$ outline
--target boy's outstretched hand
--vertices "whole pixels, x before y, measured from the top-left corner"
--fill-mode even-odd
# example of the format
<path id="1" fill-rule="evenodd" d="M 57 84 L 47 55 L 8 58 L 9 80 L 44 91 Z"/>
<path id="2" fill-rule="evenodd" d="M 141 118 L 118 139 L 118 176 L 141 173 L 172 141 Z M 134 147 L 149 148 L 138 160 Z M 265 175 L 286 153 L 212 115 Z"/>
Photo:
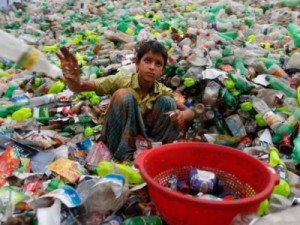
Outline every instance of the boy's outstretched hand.
<path id="1" fill-rule="evenodd" d="M 81 90 L 81 80 L 80 76 L 79 67 L 77 60 L 73 54 L 65 47 L 61 47 L 63 48 L 60 48 L 60 52 L 56 52 L 57 57 L 59 58 L 61 62 L 61 66 L 65 80 L 69 89 L 74 92 L 80 92 Z"/>
<path id="2" fill-rule="evenodd" d="M 165 114 L 169 115 L 170 119 L 173 123 L 175 123 L 179 125 L 185 121 L 184 118 L 182 111 L 181 111 L 177 109 L 176 110 L 168 112 Z"/>

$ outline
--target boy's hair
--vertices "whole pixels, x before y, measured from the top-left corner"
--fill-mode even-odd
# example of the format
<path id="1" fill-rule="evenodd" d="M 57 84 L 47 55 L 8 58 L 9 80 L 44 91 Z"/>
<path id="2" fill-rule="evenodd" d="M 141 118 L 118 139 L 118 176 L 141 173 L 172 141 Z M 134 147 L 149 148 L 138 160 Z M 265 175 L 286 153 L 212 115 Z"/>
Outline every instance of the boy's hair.
<path id="1" fill-rule="evenodd" d="M 167 51 L 164 45 L 159 42 L 155 40 L 151 40 L 149 41 L 143 42 L 139 44 L 137 52 L 137 60 L 140 61 L 143 56 L 148 52 L 151 51 L 155 54 L 161 55 L 163 57 L 164 63 L 164 67 L 166 66 L 168 57 Z"/>

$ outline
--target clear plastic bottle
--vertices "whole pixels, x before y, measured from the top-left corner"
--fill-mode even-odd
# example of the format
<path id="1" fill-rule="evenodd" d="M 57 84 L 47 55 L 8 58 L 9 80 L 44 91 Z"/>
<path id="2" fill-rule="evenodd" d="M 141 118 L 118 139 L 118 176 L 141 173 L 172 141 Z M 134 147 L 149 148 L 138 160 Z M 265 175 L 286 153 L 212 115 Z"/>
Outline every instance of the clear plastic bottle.
<path id="1" fill-rule="evenodd" d="M 272 65 L 270 65 L 272 66 L 268 69 L 269 73 L 277 77 L 281 77 L 286 78 L 288 77 L 288 75 L 280 66 L 275 63 Z"/>
<path id="2" fill-rule="evenodd" d="M 202 77 L 202 73 L 204 69 L 201 67 L 192 66 L 190 67 L 189 68 L 184 75 L 184 78 L 188 77 L 192 78 L 196 81 L 199 81 Z"/>
<path id="3" fill-rule="evenodd" d="M 273 107 L 276 102 L 277 99 L 280 99 L 285 97 L 285 94 L 282 92 L 281 91 L 267 88 L 262 88 L 258 90 L 256 96 L 259 98 L 263 99 L 265 102 L 269 107 Z"/>
<path id="4" fill-rule="evenodd" d="M 206 86 L 204 92 L 202 100 L 203 104 L 207 107 L 208 107 L 212 108 L 215 105 L 219 95 L 219 90 L 221 86 L 217 82 L 213 81 L 210 81 Z"/>
<path id="5" fill-rule="evenodd" d="M 210 65 L 210 59 L 208 57 L 208 52 L 206 50 L 202 49 L 194 49 L 194 50 L 190 56 L 188 57 L 187 61 L 191 63 L 194 66 L 203 66 Z"/>
<path id="6" fill-rule="evenodd" d="M 37 49 L 28 45 L 23 41 L 17 38 L 12 35 L 0 30 L 0 46 L 1 50 L 0 53 L 0 57 L 4 57 L 16 63 L 23 68 L 31 71 L 44 73 L 53 78 L 57 78 L 62 76 L 62 71 L 58 67 L 54 65 L 49 62 L 44 54 Z"/>
<path id="7" fill-rule="evenodd" d="M 45 95 L 36 97 L 33 97 L 29 99 L 29 106 L 33 107 L 37 107 L 43 105 L 44 105 L 55 102 L 57 100 L 57 96 L 54 94 L 49 94 Z"/>
<path id="8" fill-rule="evenodd" d="M 247 135 L 246 130 L 240 117 L 238 114 L 234 114 L 225 118 L 225 123 L 226 121 L 227 126 L 231 132 L 233 136 L 236 136 L 243 137 Z"/>
<path id="9" fill-rule="evenodd" d="M 295 68 L 300 69 L 300 59 L 299 61 L 300 56 L 300 52 L 294 52 L 291 56 L 287 63 L 286 68 Z"/>
<path id="10" fill-rule="evenodd" d="M 254 109 L 260 114 L 262 115 L 265 121 L 271 129 L 275 131 L 282 123 L 278 117 L 272 110 L 265 102 L 265 101 L 259 98 L 255 97 L 253 97 L 252 101 Z"/>

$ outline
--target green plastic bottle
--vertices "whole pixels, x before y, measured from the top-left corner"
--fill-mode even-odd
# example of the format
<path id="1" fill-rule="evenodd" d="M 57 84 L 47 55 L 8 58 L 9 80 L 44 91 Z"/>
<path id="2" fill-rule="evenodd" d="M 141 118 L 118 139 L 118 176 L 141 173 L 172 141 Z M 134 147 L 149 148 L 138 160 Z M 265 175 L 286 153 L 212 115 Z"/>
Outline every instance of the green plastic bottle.
<path id="1" fill-rule="evenodd" d="M 220 89 L 221 97 L 226 104 L 230 109 L 234 109 L 236 107 L 237 103 L 236 99 L 226 88 L 222 88 Z"/>
<path id="2" fill-rule="evenodd" d="M 135 217 L 129 218 L 123 221 L 123 225 L 161 225 L 165 224 L 159 216 L 138 216 L 140 217 Z"/>
<path id="3" fill-rule="evenodd" d="M 7 110 L 8 114 L 11 114 L 17 111 L 22 108 L 22 107 L 26 105 L 25 103 L 17 103 L 13 104 L 4 108 Z"/>
<path id="4" fill-rule="evenodd" d="M 269 82 L 269 84 L 268 86 L 273 89 L 281 91 L 289 97 L 297 98 L 297 94 L 295 89 L 291 88 L 287 82 L 282 79 L 274 77 L 273 75 L 268 75 L 264 78 Z"/>
<path id="5" fill-rule="evenodd" d="M 291 7 L 295 7 L 300 5 L 300 0 L 280 0 L 280 3 L 284 6 Z"/>
<path id="6" fill-rule="evenodd" d="M 0 118 L 4 118 L 8 116 L 9 115 L 9 111 L 5 108 L 0 106 Z"/>
<path id="7" fill-rule="evenodd" d="M 281 64 L 279 60 L 271 58 L 263 57 L 258 58 L 258 60 L 262 62 L 263 62 L 263 63 L 266 68 L 266 69 L 270 69 L 271 68 L 273 64 L 278 64 L 276 65 L 281 66 Z"/>
<path id="8" fill-rule="evenodd" d="M 229 132 L 227 128 L 222 119 L 223 118 L 221 118 L 216 115 L 215 115 L 213 119 L 212 120 L 213 123 L 216 127 L 218 131 L 222 134 L 230 135 L 229 134 Z"/>
<path id="9" fill-rule="evenodd" d="M 239 70 L 242 75 L 248 75 L 248 70 L 246 69 L 243 61 L 242 58 L 238 57 L 237 56 L 233 62 L 233 65 L 236 70 Z"/>
<path id="10" fill-rule="evenodd" d="M 294 146 L 293 150 L 292 155 L 291 154 L 293 160 L 298 164 L 300 164 L 300 123 L 298 123 L 298 133 L 296 137 L 294 138 L 293 142 Z"/>
<path id="11" fill-rule="evenodd" d="M 228 46 L 223 46 L 222 49 L 222 53 L 223 57 L 229 56 L 233 55 L 233 53 L 232 49 Z"/>
<path id="12" fill-rule="evenodd" d="M 300 28 L 297 24 L 293 23 L 289 23 L 287 26 L 287 29 L 290 35 L 294 42 L 294 46 L 298 48 L 300 48 Z"/>
<path id="13" fill-rule="evenodd" d="M 90 69 L 90 77 L 97 78 L 100 76 L 100 71 L 99 67 L 95 66 L 92 66 Z"/>
<path id="14" fill-rule="evenodd" d="M 215 14 L 219 12 L 221 9 L 225 9 L 226 8 L 226 4 L 215 4 L 217 5 L 210 6 L 208 9 L 208 11 Z"/>
<path id="15" fill-rule="evenodd" d="M 4 97 L 11 98 L 12 97 L 14 92 L 17 88 L 18 87 L 14 85 L 10 85 L 6 91 L 5 92 Z"/>
<path id="16" fill-rule="evenodd" d="M 234 81 L 236 89 L 242 92 L 247 92 L 249 89 L 247 82 L 245 81 L 241 75 L 234 73 L 229 73 L 229 77 Z M 244 75 L 246 75 L 245 73 Z"/>
<path id="17" fill-rule="evenodd" d="M 277 143 L 281 141 L 283 137 L 284 134 L 292 135 L 298 122 L 300 122 L 300 108 L 297 108 L 293 113 L 293 114 L 286 119 L 284 123 L 279 126 L 275 132 L 275 136 L 274 134 L 272 138 L 273 143 Z"/>
<path id="18" fill-rule="evenodd" d="M 217 32 L 217 34 L 218 36 L 226 41 L 228 41 L 236 39 L 238 36 L 237 32 L 233 31 L 229 31 L 225 32 Z"/>

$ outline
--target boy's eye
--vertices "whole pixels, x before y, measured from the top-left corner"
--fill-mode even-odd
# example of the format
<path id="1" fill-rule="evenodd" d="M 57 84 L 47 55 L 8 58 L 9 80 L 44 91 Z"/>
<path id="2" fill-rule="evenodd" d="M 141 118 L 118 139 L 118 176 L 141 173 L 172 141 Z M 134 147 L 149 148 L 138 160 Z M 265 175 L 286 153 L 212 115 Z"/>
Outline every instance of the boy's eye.
<path id="1" fill-rule="evenodd" d="M 162 62 L 158 61 L 159 62 L 155 62 L 155 65 L 158 67 L 162 67 L 163 66 Z"/>
<path id="2" fill-rule="evenodd" d="M 146 58 L 143 60 L 147 63 L 151 63 L 153 61 L 151 59 L 147 58 Z"/>
<path id="3" fill-rule="evenodd" d="M 155 60 L 155 59 L 148 57 L 150 58 L 147 57 L 142 60 L 147 64 L 149 64 L 154 63 L 155 67 L 160 67 L 158 68 L 163 67 L 163 62 L 159 60 Z"/>

